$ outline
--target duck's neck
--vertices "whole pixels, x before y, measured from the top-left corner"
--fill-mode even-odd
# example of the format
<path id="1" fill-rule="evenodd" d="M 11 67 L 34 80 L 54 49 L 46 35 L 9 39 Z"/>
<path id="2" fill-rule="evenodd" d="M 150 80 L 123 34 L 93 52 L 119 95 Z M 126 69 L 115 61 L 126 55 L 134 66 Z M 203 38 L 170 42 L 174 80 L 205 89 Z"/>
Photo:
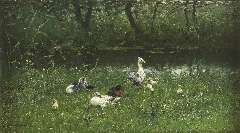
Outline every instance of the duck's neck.
<path id="1" fill-rule="evenodd" d="M 143 71 L 143 68 L 142 64 L 138 62 L 138 71 Z"/>

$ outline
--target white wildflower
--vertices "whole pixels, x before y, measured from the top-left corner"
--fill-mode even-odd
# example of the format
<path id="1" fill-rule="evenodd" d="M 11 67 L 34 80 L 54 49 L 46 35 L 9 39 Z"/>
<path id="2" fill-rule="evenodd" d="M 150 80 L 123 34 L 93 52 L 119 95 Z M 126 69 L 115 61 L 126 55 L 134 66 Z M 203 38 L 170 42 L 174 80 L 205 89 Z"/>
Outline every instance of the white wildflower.
<path id="1" fill-rule="evenodd" d="M 182 94 L 183 92 L 184 91 L 180 88 L 178 88 L 177 93 L 178 94 Z"/>

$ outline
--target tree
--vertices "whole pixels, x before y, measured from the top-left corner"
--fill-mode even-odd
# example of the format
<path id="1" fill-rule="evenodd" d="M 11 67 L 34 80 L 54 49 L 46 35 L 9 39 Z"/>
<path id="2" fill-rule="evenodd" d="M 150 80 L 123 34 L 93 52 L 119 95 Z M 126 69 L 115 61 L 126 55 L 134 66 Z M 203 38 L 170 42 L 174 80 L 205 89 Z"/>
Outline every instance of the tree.
<path id="1" fill-rule="evenodd" d="M 134 31 L 136 37 L 138 37 L 142 34 L 141 33 L 139 26 L 137 24 L 135 19 L 133 15 L 133 11 L 132 13 L 134 1 L 130 0 L 126 2 L 125 7 L 125 13 L 131 26 Z"/>
<path id="2" fill-rule="evenodd" d="M 194 26 L 195 26 L 197 22 L 196 11 L 197 0 L 193 0 L 192 11 L 192 17 Z"/>
<path id="3" fill-rule="evenodd" d="M 2 75 L 2 77 L 6 77 L 10 68 L 8 67 L 10 66 L 9 61 L 9 56 L 8 56 L 11 50 L 11 45 L 10 43 L 11 41 L 8 35 L 7 34 L 7 23 L 9 18 L 8 13 L 12 10 L 14 10 L 15 4 L 17 4 L 11 1 L 4 1 L 6 2 L 2 2 L 0 6 L 0 70 L 0 79 Z"/>
<path id="4" fill-rule="evenodd" d="M 189 9 L 188 8 L 189 0 L 186 0 L 184 8 L 184 12 L 186 24 L 187 29 L 189 29 L 190 23 L 189 25 L 189 20 L 188 15 Z"/>
<path id="5" fill-rule="evenodd" d="M 73 3 L 75 10 L 76 19 L 77 21 L 81 26 L 84 30 L 87 35 L 90 30 L 90 23 L 92 15 L 93 9 L 93 3 L 95 3 L 91 0 L 85 0 L 84 3 L 80 3 L 80 0 L 72 0 L 74 1 Z M 84 11 L 82 11 L 84 9 L 86 10 Z M 84 14 L 83 12 L 84 12 L 86 13 Z M 85 8 L 84 7 L 85 4 Z"/>
<path id="6" fill-rule="evenodd" d="M 152 17 L 151 26 L 151 32 L 153 32 L 154 27 L 154 23 L 157 16 L 157 13 L 158 7 L 160 3 L 161 2 L 157 1 L 154 3 L 154 8 Z"/>

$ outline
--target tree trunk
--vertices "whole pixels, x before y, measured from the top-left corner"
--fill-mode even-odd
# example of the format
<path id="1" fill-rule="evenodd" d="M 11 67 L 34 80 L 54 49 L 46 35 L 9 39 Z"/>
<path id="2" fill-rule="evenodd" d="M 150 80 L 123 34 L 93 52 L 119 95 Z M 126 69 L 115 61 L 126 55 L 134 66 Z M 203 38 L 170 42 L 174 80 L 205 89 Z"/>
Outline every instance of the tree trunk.
<path id="1" fill-rule="evenodd" d="M 1 9 L 0 7 L 0 79 L 1 79 L 7 76 L 8 70 L 9 72 L 8 67 L 9 69 L 7 54 L 8 51 L 7 44 L 5 31 L 6 27 L 5 29 L 6 23 L 5 25 L 4 9 Z"/>
<path id="2" fill-rule="evenodd" d="M 154 8 L 152 19 L 151 26 L 151 32 L 153 32 L 154 28 L 154 22 L 157 15 L 157 11 L 159 3 L 157 2 L 156 1 Z"/>
<path id="3" fill-rule="evenodd" d="M 234 44 L 236 50 L 237 48 L 240 52 L 240 20 L 239 22 L 240 18 L 240 2 L 238 1 L 234 1 L 232 4 L 233 9 L 232 18 L 233 27 L 232 40 L 231 40 Z"/>
<path id="4" fill-rule="evenodd" d="M 0 9 L 0 81 L 3 77 L 3 62 L 4 58 L 3 45 L 3 22 L 4 18 L 3 17 L 1 7 Z"/>
<path id="5" fill-rule="evenodd" d="M 125 12 L 127 17 L 130 24 L 130 25 L 134 31 L 135 32 L 135 36 L 138 37 L 140 36 L 140 29 L 137 24 L 133 16 L 132 10 L 133 4 L 132 0 L 131 2 L 130 0 L 125 6 Z"/>
<path id="6" fill-rule="evenodd" d="M 88 0 L 87 3 L 87 13 L 85 15 L 85 20 L 83 25 L 84 25 L 86 33 L 87 32 L 91 31 L 90 30 L 90 23 L 92 15 L 93 8 L 93 4 L 91 0 Z"/>
<path id="7" fill-rule="evenodd" d="M 74 0 L 73 4 L 75 9 L 76 21 L 80 24 L 84 23 L 83 22 L 82 13 L 81 14 L 80 0 Z"/>
<path id="8" fill-rule="evenodd" d="M 188 8 L 189 0 L 186 0 L 184 10 L 184 12 L 186 24 L 187 29 L 189 30 L 189 23 L 188 12 Z"/>
<path id="9" fill-rule="evenodd" d="M 84 30 L 86 34 L 88 34 L 90 30 L 90 23 L 92 15 L 93 8 L 93 4 L 92 0 L 87 0 L 86 3 L 86 13 L 84 14 L 83 15 L 82 10 L 80 4 L 80 0 L 74 0 L 74 5 L 73 3 L 75 10 L 76 20 L 81 26 Z"/>
<path id="10" fill-rule="evenodd" d="M 197 0 L 193 0 L 192 12 L 192 16 L 194 27 L 197 23 L 196 10 L 196 8 Z"/>

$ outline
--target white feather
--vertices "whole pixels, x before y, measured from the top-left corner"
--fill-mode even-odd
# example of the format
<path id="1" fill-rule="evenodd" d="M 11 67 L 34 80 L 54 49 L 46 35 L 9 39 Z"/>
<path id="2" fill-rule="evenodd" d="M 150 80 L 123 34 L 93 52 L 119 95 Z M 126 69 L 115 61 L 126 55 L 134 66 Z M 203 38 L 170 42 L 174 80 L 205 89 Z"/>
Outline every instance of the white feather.
<path id="1" fill-rule="evenodd" d="M 137 74 L 138 74 L 141 81 L 142 82 L 146 76 L 146 75 L 143 68 L 142 64 L 145 63 L 147 63 L 140 57 L 138 57 L 138 69 Z"/>
<path id="2" fill-rule="evenodd" d="M 119 99 L 120 101 L 120 97 L 117 97 L 115 98 L 111 96 L 107 95 L 99 95 L 99 92 L 98 95 L 91 98 L 90 103 L 91 105 L 96 106 L 106 107 L 108 104 L 115 104 Z"/>
<path id="3" fill-rule="evenodd" d="M 106 99 L 101 97 L 95 96 L 90 100 L 90 104 L 94 106 L 97 106 L 106 107 L 106 106 L 109 102 L 110 101 Z"/>
<path id="4" fill-rule="evenodd" d="M 66 92 L 67 93 L 73 93 L 74 90 L 73 89 L 74 85 L 69 85 L 68 87 L 67 85 Z"/>
<path id="5" fill-rule="evenodd" d="M 143 68 L 142 63 L 146 63 L 145 62 L 141 57 L 138 57 L 138 64 L 137 62 L 138 66 L 138 70 L 137 73 L 132 72 L 130 73 L 129 74 L 129 78 L 133 80 L 133 82 L 140 83 L 141 84 L 144 80 L 146 76 L 146 75 Z"/>

